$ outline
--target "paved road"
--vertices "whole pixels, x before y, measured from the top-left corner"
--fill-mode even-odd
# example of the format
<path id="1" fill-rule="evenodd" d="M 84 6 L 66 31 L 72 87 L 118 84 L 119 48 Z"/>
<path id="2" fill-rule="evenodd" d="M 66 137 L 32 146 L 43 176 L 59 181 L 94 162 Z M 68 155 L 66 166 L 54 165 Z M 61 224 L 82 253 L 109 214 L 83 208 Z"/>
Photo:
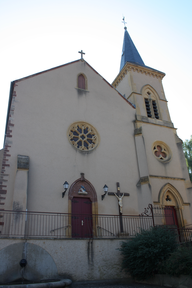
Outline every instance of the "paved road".
<path id="1" fill-rule="evenodd" d="M 151 285 L 147 284 L 129 283 L 125 284 L 126 283 L 119 283 L 116 281 L 112 282 L 76 282 L 72 283 L 69 287 L 74 288 L 166 288 L 162 286 Z"/>

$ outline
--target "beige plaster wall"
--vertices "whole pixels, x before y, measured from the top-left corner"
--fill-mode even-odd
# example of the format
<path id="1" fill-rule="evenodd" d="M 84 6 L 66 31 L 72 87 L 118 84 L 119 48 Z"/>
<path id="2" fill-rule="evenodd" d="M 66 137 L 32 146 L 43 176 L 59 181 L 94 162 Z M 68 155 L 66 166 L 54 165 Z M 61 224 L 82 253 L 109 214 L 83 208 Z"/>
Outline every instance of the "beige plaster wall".
<path id="1" fill-rule="evenodd" d="M 133 80 L 133 79 L 131 71 L 129 72 L 125 75 L 124 74 L 124 78 L 119 82 L 117 87 L 116 88 L 122 95 L 126 95 L 124 96 L 128 99 L 130 96 L 133 91 L 134 93 Z M 133 99 L 130 99 L 130 101 L 134 104 L 135 104 Z"/>
<path id="2" fill-rule="evenodd" d="M 137 120 L 135 122 L 135 128 L 142 128 L 142 135 L 140 134 L 135 136 L 138 163 L 140 175 L 140 177 L 149 176 L 149 183 L 145 183 L 138 187 L 138 198 L 140 210 L 147 205 L 147 200 L 148 202 L 152 196 L 153 202 L 157 201 L 158 196 L 162 187 L 167 183 L 172 183 L 186 203 L 191 202 L 190 192 L 189 190 L 191 186 L 188 183 L 188 176 L 186 176 L 186 166 L 182 158 L 182 152 L 178 148 L 178 143 L 175 129 L 168 128 L 172 126 L 161 78 L 146 73 L 142 67 L 138 71 L 134 71 L 131 69 L 125 73 L 124 69 L 122 72 L 122 79 L 118 75 L 119 82 L 116 88 L 117 90 L 126 95 L 131 102 L 136 105 Z M 147 86 L 157 93 L 156 99 L 159 112 L 160 120 L 156 119 L 147 118 L 146 109 L 143 95 L 144 87 L 148 87 Z M 153 143 L 156 141 L 161 141 L 165 143 L 169 146 L 172 156 L 170 161 L 166 163 L 159 162 L 153 154 Z M 191 218 L 189 206 L 182 207 L 184 218 L 184 222 L 191 223 Z M 149 123 L 145 122 L 149 119 Z M 141 138 L 139 143 L 138 138 Z"/>
<path id="3" fill-rule="evenodd" d="M 149 173 L 151 175 L 155 175 L 171 177 L 183 178 L 183 175 L 180 162 L 180 158 L 178 152 L 178 150 L 175 137 L 174 129 L 163 127 L 156 125 L 147 124 L 143 123 L 142 126 L 142 130 L 145 143 L 146 152 L 148 161 Z M 153 143 L 156 141 L 161 141 L 168 145 L 170 149 L 171 154 L 171 158 L 169 162 L 165 163 L 163 163 L 157 160 L 153 153 Z"/>
<path id="4" fill-rule="evenodd" d="M 139 69 L 143 71 L 142 73 L 137 71 L 130 70 L 124 75 L 123 76 L 122 80 L 118 83 L 117 90 L 121 92 L 122 94 L 126 94 L 128 98 L 132 92 L 139 93 L 141 94 L 142 92 L 143 87 L 147 84 L 154 88 L 162 100 L 166 100 L 162 83 L 161 79 L 158 77 L 150 75 L 147 73 L 145 73 L 143 69 Z M 150 71 L 153 73 L 153 70 Z"/>
<path id="5" fill-rule="evenodd" d="M 137 125 L 142 126 L 142 134 L 144 139 L 144 143 L 147 157 L 147 164 L 149 168 L 149 174 L 162 176 L 183 178 L 182 166 L 179 154 L 175 136 L 175 130 L 164 126 L 162 120 L 166 121 L 170 121 L 169 113 L 164 93 L 162 84 L 161 79 L 154 76 L 148 74 L 135 71 L 129 71 L 121 81 L 117 87 L 117 88 L 123 95 L 124 93 L 123 89 L 127 89 L 127 78 L 130 73 L 132 80 L 130 86 L 134 87 L 133 91 L 137 92 L 132 94 L 135 96 L 133 96 L 136 107 L 136 111 L 138 115 L 146 116 L 146 109 L 144 99 L 142 94 L 143 87 L 150 85 L 157 93 L 159 99 L 157 99 L 160 112 L 161 119 L 159 120 L 155 119 L 155 123 L 160 125 L 156 125 L 142 122 L 143 121 L 137 121 Z M 153 144 L 156 141 L 162 141 L 167 144 L 170 148 L 172 156 L 170 161 L 166 164 L 160 163 L 154 156 L 152 152 Z M 136 153 L 143 153 L 140 148 Z M 146 165 L 145 160 L 142 165 Z M 138 151 L 141 150 L 141 152 Z"/>
<path id="6" fill-rule="evenodd" d="M 6 170 L 9 175 L 8 190 L 5 208 L 12 209 L 14 182 L 16 171 L 16 160 L 18 154 L 30 156 L 28 195 L 28 210 L 41 211 L 68 212 L 67 193 L 64 199 L 60 198 L 63 190 L 62 184 L 66 180 L 71 184 L 80 177 L 81 172 L 85 173 L 85 178 L 89 180 L 96 189 L 98 200 L 98 213 L 118 214 L 118 207 L 117 198 L 110 196 L 101 201 L 104 183 L 108 185 L 110 192 L 116 192 L 116 182 L 120 182 L 121 191 L 130 192 L 130 197 L 124 197 L 124 214 L 131 214 L 138 213 L 136 186 L 138 179 L 138 173 L 134 139 L 134 127 L 133 122 L 135 111 L 120 95 L 84 62 L 79 61 L 75 63 L 17 82 L 14 90 L 16 94 L 14 106 L 14 126 L 12 134 L 10 153 L 11 154 L 10 167 Z M 67 133 L 68 127 L 75 121 L 86 121 L 96 128 L 100 136 L 100 142 L 97 148 L 89 154 L 84 154 L 74 149 L 68 140 Z M 83 73 L 87 76 L 88 92 L 81 92 L 76 88 L 77 74 Z"/>
<path id="7" fill-rule="evenodd" d="M 161 99 L 166 101 L 163 88 L 161 79 L 154 76 L 148 74 L 142 73 L 136 71 L 132 71 L 132 77 L 134 85 L 134 88 L 135 92 L 140 93 L 142 92 L 142 88 L 147 84 L 153 87 L 156 91 L 160 98 Z"/>
<path id="8" fill-rule="evenodd" d="M 158 95 L 157 104 L 160 116 L 160 119 L 167 121 L 171 121 L 169 113 L 162 83 L 162 80 L 158 77 L 154 76 L 144 72 L 145 68 L 141 74 L 141 72 L 131 70 L 129 71 L 125 74 L 120 82 L 116 88 L 119 91 L 128 98 L 130 102 L 136 105 L 136 112 L 138 115 L 147 116 L 146 113 L 146 109 L 145 104 L 142 93 L 143 89 L 146 85 L 154 89 Z M 150 71 L 153 72 L 153 70 Z"/>

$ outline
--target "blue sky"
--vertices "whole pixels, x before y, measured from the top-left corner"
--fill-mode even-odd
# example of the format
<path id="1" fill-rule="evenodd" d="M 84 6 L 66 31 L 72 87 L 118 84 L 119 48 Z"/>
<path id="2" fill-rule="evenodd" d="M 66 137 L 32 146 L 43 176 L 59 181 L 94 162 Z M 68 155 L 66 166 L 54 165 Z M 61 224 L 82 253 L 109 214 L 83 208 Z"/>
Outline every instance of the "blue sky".
<path id="1" fill-rule="evenodd" d="M 192 29 L 192 0 L 179 1 L 175 0 L 164 0 L 158 1 L 152 0 L 100 1 L 63 1 L 59 0 L 49 1 L 39 0 L 30 1 L 0 0 L 0 38 L 1 42 L 0 65 L 0 81 L 1 85 L 0 102 L 0 149 L 3 148 L 3 141 L 10 85 L 11 81 L 60 65 L 73 61 L 80 58 L 78 51 L 82 49 L 86 53 L 84 58 L 94 68 L 110 83 L 115 79 L 119 71 L 124 31 L 121 17 L 125 16 L 128 31 L 144 62 L 148 66 L 166 73 L 163 83 L 172 121 L 177 129 L 178 135 L 182 140 L 189 139 L 192 134 L 191 119 L 192 95 L 191 91 L 192 41 L 191 33 Z"/>

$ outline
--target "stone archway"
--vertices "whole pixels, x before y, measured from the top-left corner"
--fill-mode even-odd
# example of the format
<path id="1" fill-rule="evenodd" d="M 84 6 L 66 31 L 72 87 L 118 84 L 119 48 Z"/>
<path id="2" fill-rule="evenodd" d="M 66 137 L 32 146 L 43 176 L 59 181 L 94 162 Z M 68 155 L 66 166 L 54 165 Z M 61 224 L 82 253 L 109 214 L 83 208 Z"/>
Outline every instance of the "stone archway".
<path id="1" fill-rule="evenodd" d="M 168 183 L 161 188 L 159 193 L 158 200 L 159 201 L 154 204 L 158 204 L 160 207 L 165 208 L 165 220 L 164 218 L 165 223 L 163 224 L 166 224 L 166 213 L 170 213 L 168 212 L 166 212 L 166 207 L 170 207 L 170 211 L 171 209 L 173 213 L 173 217 L 175 217 L 175 224 L 179 227 L 180 227 L 184 226 L 183 211 L 183 206 L 189 203 L 184 203 L 183 199 L 181 195 L 178 191 L 172 184 Z"/>
<path id="2" fill-rule="evenodd" d="M 21 259 L 27 259 L 27 264 L 24 270 L 23 277 L 26 280 L 31 281 L 31 283 L 39 281 L 49 279 L 58 279 L 58 272 L 56 264 L 54 260 L 50 254 L 46 250 L 40 246 L 32 243 L 27 242 L 22 242 L 18 243 L 16 239 L 15 241 L 16 243 L 11 244 L 0 250 L 0 257 L 2 264 L 0 267 L 0 274 L 1 276 L 0 283 L 4 283 L 16 281 L 21 279 L 21 268 L 19 264 Z"/>
<path id="3" fill-rule="evenodd" d="M 81 177 L 72 183 L 69 190 L 68 197 L 68 203 L 69 221 L 69 225 L 72 229 L 70 231 L 70 236 L 75 237 L 86 238 L 90 238 L 97 234 L 97 221 L 98 209 L 97 196 L 96 191 L 93 185 L 84 177 L 84 173 L 81 173 Z M 87 219 L 89 219 L 89 227 L 88 223 Z M 87 230 L 84 226 L 88 226 Z"/>

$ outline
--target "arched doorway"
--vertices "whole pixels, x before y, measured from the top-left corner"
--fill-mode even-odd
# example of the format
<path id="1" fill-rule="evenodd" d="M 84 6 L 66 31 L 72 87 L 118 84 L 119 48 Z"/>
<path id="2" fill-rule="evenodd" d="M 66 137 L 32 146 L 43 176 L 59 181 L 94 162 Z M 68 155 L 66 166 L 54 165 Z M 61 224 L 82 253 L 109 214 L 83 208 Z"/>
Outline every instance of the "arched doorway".
<path id="1" fill-rule="evenodd" d="M 84 177 L 84 173 L 81 173 L 81 177 L 71 184 L 68 196 L 69 201 L 68 206 L 71 217 L 69 217 L 69 224 L 71 228 L 71 237 L 76 238 L 91 238 L 96 235 L 97 219 L 98 210 L 97 201 L 97 195 L 95 189 L 91 183 Z"/>
<path id="2" fill-rule="evenodd" d="M 159 203 L 155 203 L 158 204 L 163 210 L 164 208 L 164 220 L 163 218 L 164 223 L 162 224 L 170 225 L 174 225 L 179 228 L 183 226 L 184 226 L 184 222 L 183 215 L 182 211 L 184 203 L 182 198 L 180 194 L 176 188 L 172 185 L 170 183 L 166 183 L 161 189 L 159 193 Z"/>

